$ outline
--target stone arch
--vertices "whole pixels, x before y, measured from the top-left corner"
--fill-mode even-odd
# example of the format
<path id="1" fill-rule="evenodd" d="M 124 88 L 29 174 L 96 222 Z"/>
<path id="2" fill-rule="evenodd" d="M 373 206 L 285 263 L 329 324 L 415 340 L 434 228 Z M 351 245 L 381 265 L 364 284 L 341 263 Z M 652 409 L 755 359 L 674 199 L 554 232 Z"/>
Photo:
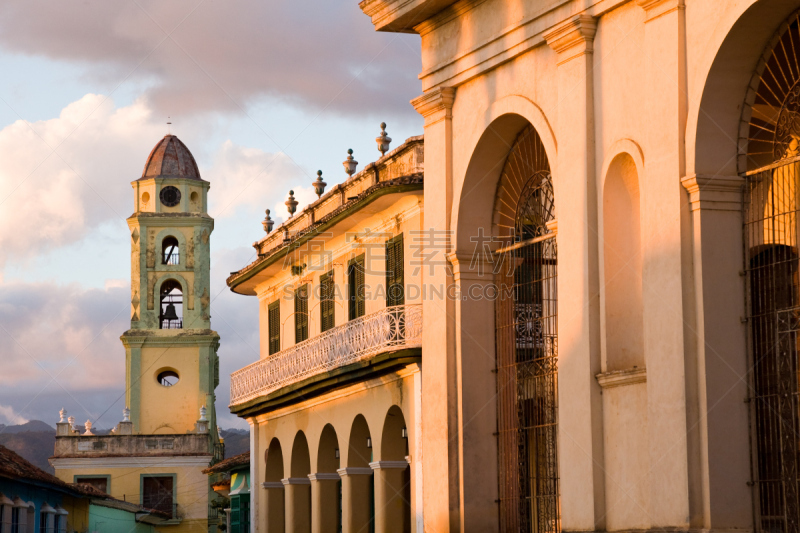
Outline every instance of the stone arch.
<path id="1" fill-rule="evenodd" d="M 380 447 L 380 459 L 377 464 L 375 488 L 377 507 L 376 519 L 377 525 L 386 531 L 411 532 L 411 470 L 406 458 L 409 453 L 405 418 L 400 406 L 392 405 L 386 414 L 383 425 Z"/>
<path id="2" fill-rule="evenodd" d="M 759 66 L 759 62 L 782 23 L 797 9 L 797 4 L 788 0 L 753 0 L 747 5 L 743 5 L 737 10 L 717 10 L 722 18 L 708 38 L 710 42 L 705 48 L 717 51 L 701 58 L 699 72 L 707 72 L 704 83 L 697 84 L 694 94 L 690 94 L 686 132 L 687 175 L 696 174 L 706 176 L 733 176 L 747 168 L 746 147 L 740 145 L 740 140 L 746 136 L 745 105 L 753 78 Z"/>
<path id="3" fill-rule="evenodd" d="M 308 443 L 304 431 L 298 431 L 295 436 L 291 453 L 289 478 L 283 480 L 286 492 L 286 507 L 287 511 L 286 524 L 286 530 L 301 533 L 310 533 L 312 517 L 311 502 L 311 488 L 309 476 L 311 472 L 311 463 Z"/>
<path id="4" fill-rule="evenodd" d="M 641 238 L 641 196 L 640 179 L 643 161 L 639 147 L 633 141 L 625 140 L 614 146 L 624 150 L 614 150 L 603 166 L 603 180 L 600 205 L 602 242 L 601 247 L 601 304 L 603 311 L 601 315 L 603 338 L 603 371 L 613 371 L 644 367 L 644 324 L 642 279 L 643 265 Z"/>
<path id="5" fill-rule="evenodd" d="M 384 421 L 380 446 L 380 461 L 404 461 L 408 453 L 408 444 L 406 422 L 401 408 L 394 404 L 388 411 Z"/>
<path id="6" fill-rule="evenodd" d="M 317 492 L 315 499 L 315 512 L 311 518 L 316 522 L 312 529 L 316 531 L 341 531 L 341 517 L 339 511 L 342 507 L 342 492 L 341 480 L 337 472 L 340 467 L 340 450 L 336 432 L 332 424 L 326 424 L 321 432 L 316 460 L 316 472 L 310 476 Z"/>
<path id="7" fill-rule="evenodd" d="M 167 228 L 160 231 L 155 238 L 155 252 L 158 256 L 155 262 L 155 269 L 161 270 L 168 266 L 163 264 L 161 255 L 162 249 L 162 244 L 166 238 L 172 237 L 177 240 L 179 245 L 179 254 L 180 260 L 178 265 L 172 265 L 172 268 L 185 268 L 187 264 L 189 250 L 188 250 L 186 237 L 178 228 Z"/>
<path id="8" fill-rule="evenodd" d="M 283 453 L 280 442 L 278 438 L 273 438 L 265 454 L 265 481 L 270 482 L 280 482 L 284 476 L 284 466 Z"/>
<path id="9" fill-rule="evenodd" d="M 282 481 L 285 475 L 283 450 L 278 438 L 273 438 L 270 443 L 265 453 L 265 469 L 263 486 L 266 490 L 265 511 L 260 519 L 265 526 L 266 531 L 285 531 L 285 489 Z"/>
<path id="10" fill-rule="evenodd" d="M 372 452 L 372 439 L 369 427 L 366 418 L 360 414 L 355 417 L 352 425 L 348 442 L 347 467 L 366 468 L 373 459 Z"/>
<path id="11" fill-rule="evenodd" d="M 555 135 L 549 121 L 543 111 L 529 99 L 521 96 L 511 95 L 494 102 L 483 114 L 484 129 L 476 128 L 472 131 L 482 132 L 466 144 L 472 147 L 472 154 L 464 171 L 463 181 L 456 180 L 452 213 L 453 226 L 456 232 L 454 243 L 457 253 L 471 254 L 478 231 L 489 233 L 491 227 L 497 184 L 510 149 L 520 132 L 527 126 L 532 126 L 536 131 L 545 153 L 551 163 L 557 160 L 557 144 Z M 552 167 L 553 176 L 557 178 L 557 169 Z M 553 181 L 557 188 L 557 179 Z"/>
<path id="12" fill-rule="evenodd" d="M 340 468 L 340 452 L 337 434 L 334 428 L 331 424 L 326 424 L 324 427 L 320 436 L 317 460 L 316 471 L 326 473 L 334 473 Z"/>

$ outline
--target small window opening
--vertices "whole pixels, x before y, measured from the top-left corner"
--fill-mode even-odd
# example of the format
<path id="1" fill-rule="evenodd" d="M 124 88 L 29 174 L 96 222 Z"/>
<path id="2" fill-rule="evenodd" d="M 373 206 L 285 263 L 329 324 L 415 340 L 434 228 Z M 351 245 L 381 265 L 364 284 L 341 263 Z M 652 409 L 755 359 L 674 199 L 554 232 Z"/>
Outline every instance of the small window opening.
<path id="1" fill-rule="evenodd" d="M 169 265 L 178 265 L 180 262 L 180 253 L 178 240 L 174 237 L 170 236 L 164 239 L 162 243 L 162 264 Z"/>
<path id="2" fill-rule="evenodd" d="M 176 280 L 166 280 L 161 287 L 160 300 L 160 329 L 182 329 L 182 293 L 181 286 Z"/>
<path id="3" fill-rule="evenodd" d="M 173 371 L 167 370 L 162 372 L 158 374 L 157 379 L 158 383 L 165 387 L 169 387 L 175 385 L 179 381 L 179 377 L 177 373 Z"/>

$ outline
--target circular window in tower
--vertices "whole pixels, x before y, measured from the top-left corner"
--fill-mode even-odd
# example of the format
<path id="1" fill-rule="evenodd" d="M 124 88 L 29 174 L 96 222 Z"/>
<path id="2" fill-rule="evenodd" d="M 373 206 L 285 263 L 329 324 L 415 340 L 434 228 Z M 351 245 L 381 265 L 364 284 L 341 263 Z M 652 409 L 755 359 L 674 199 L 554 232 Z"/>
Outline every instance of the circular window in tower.
<path id="1" fill-rule="evenodd" d="M 162 204 L 168 207 L 172 207 L 178 205 L 180 201 L 181 197 L 180 191 L 176 187 L 172 186 L 167 186 L 162 188 L 160 192 L 160 197 Z"/>
<path id="2" fill-rule="evenodd" d="M 177 384 L 180 378 L 177 372 L 173 370 L 165 370 L 160 371 L 157 375 L 157 381 L 161 386 L 169 387 Z"/>

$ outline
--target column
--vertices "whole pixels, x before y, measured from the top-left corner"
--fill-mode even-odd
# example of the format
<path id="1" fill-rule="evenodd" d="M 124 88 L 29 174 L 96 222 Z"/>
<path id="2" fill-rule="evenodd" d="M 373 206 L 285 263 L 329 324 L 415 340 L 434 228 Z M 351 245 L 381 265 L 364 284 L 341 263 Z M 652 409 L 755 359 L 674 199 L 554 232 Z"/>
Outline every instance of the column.
<path id="1" fill-rule="evenodd" d="M 687 411 L 696 409 L 687 399 L 687 386 L 693 388 L 695 370 L 686 363 L 695 357 L 693 343 L 685 342 L 684 335 L 693 335 L 694 326 L 685 306 L 691 306 L 691 273 L 683 269 L 690 269 L 691 260 L 683 242 L 690 248 L 688 234 L 690 221 L 685 192 L 679 182 L 685 174 L 686 70 L 683 0 L 636 0 L 645 12 L 644 46 L 645 68 L 641 93 L 646 102 L 647 115 L 640 120 L 655 127 L 645 128 L 643 148 L 646 166 L 640 181 L 642 194 L 642 224 L 644 347 L 647 373 L 647 387 L 650 476 L 650 504 L 648 512 L 652 527 L 700 527 L 695 521 L 697 502 L 690 504 L 690 475 L 696 479 L 702 470 L 695 454 L 688 453 L 696 434 L 686 432 L 697 428 L 687 424 Z"/>
<path id="2" fill-rule="evenodd" d="M 544 34 L 547 44 L 557 53 L 558 116 L 557 121 L 558 152 L 557 164 L 553 165 L 555 202 L 558 220 L 558 348 L 559 427 L 558 438 L 562 524 L 563 530 L 597 530 L 605 527 L 602 419 L 602 405 L 599 386 L 595 378 L 600 371 L 600 321 L 597 222 L 597 180 L 595 158 L 593 91 L 593 41 L 596 30 L 595 18 L 579 14 Z"/>
<path id="3" fill-rule="evenodd" d="M 284 486 L 282 482 L 277 481 L 275 482 L 265 482 L 261 485 L 265 489 L 266 497 L 264 498 L 265 504 L 263 511 L 266 533 L 285 533 L 285 513 L 286 511 Z"/>
<path id="4" fill-rule="evenodd" d="M 406 496 L 405 481 L 405 473 L 409 465 L 407 461 L 377 461 L 370 464 L 375 476 L 375 518 L 376 524 L 375 529 L 376 533 L 402 533 L 411 531 L 410 502 L 405 500 Z"/>
<path id="5" fill-rule="evenodd" d="M 453 282 L 444 259 L 452 244 L 448 242 L 446 246 L 425 251 L 425 255 L 432 258 L 431 264 L 422 265 L 422 283 L 428 297 L 423 299 L 423 321 L 422 352 L 429 355 L 425 360 L 425 378 L 422 384 L 422 427 L 423 453 L 437 460 L 423 463 L 425 497 L 423 505 L 426 528 L 439 533 L 447 533 L 458 520 L 459 496 L 458 424 L 454 327 L 455 323 L 454 302 L 448 298 L 430 298 L 430 291 L 444 291 Z M 455 89 L 440 86 L 411 101 L 415 108 L 425 118 L 425 182 L 424 197 L 425 207 L 423 231 L 439 236 L 451 235 L 450 217 L 452 208 L 452 109 L 455 97 Z"/>
<path id="6" fill-rule="evenodd" d="M 498 506 L 498 486 L 497 405 L 496 401 L 497 389 L 495 347 L 495 302 L 496 290 L 494 264 L 477 242 L 474 250 L 465 250 L 450 254 L 448 258 L 452 267 L 457 297 L 455 301 L 456 323 L 458 327 L 456 331 L 458 400 L 459 420 L 470 420 L 461 430 L 458 443 L 461 481 L 460 513 L 462 533 L 497 531 L 499 525 Z"/>
<path id="7" fill-rule="evenodd" d="M 372 472 L 372 468 L 356 467 L 348 467 L 337 470 L 342 482 L 342 532 L 347 533 L 359 533 L 367 531 L 371 517 L 370 502 L 371 495 L 369 491 Z"/>
<path id="8" fill-rule="evenodd" d="M 740 273 L 742 266 L 742 190 L 745 180 L 738 176 L 691 176 L 683 177 L 682 183 L 689 195 L 692 234 L 691 239 L 695 307 L 697 328 L 695 337 L 697 387 L 696 410 L 690 410 L 689 426 L 697 426 L 696 436 L 699 446 L 697 461 L 699 465 L 696 479 L 690 478 L 690 489 L 699 501 L 693 514 L 693 525 L 705 529 L 746 529 L 752 527 L 752 490 L 747 484 L 750 479 L 750 454 L 748 405 L 741 400 L 748 397 L 746 324 L 740 319 L 746 315 L 743 278 Z"/>
<path id="9" fill-rule="evenodd" d="M 312 520 L 311 529 L 312 533 L 338 533 L 338 483 L 340 479 L 339 474 L 335 473 L 315 473 L 308 476 L 311 483 L 311 512 Z"/>
<path id="10" fill-rule="evenodd" d="M 257 422 L 253 417 L 246 420 L 250 426 L 250 448 L 251 452 L 250 463 L 250 483 L 251 487 L 257 487 L 259 479 L 263 479 L 264 468 L 263 461 L 264 453 L 259 446 L 259 426 Z M 251 490 L 249 523 L 254 531 L 258 527 L 260 516 L 260 508 L 262 504 L 261 500 L 264 495 L 259 491 Z"/>
<path id="11" fill-rule="evenodd" d="M 311 500 L 310 487 L 311 481 L 307 478 L 286 478 L 282 480 L 285 489 L 285 520 L 286 530 L 295 533 L 310 533 L 311 529 Z"/>

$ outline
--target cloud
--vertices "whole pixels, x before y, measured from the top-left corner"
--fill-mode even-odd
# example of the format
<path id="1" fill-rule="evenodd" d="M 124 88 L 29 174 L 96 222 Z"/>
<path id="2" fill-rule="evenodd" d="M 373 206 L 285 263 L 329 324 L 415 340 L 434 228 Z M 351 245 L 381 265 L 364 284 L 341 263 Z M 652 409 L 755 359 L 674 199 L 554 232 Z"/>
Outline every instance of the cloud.
<path id="1" fill-rule="evenodd" d="M 27 423 L 30 420 L 16 413 L 12 407 L 4 405 L 0 405 L 0 419 L 4 420 L 6 425 L 18 425 Z"/>
<path id="2" fill-rule="evenodd" d="M 212 110 L 238 111 L 266 95 L 303 106 L 351 114 L 409 111 L 409 100 L 419 94 L 420 47 L 418 36 L 375 32 L 369 19 L 360 10 L 356 2 L 332 2 L 328 0 L 306 0 L 302 2 L 265 2 L 261 0 L 240 0 L 235 3 L 207 0 L 119 2 L 52 2 L 45 0 L 6 0 L 0 4 L 0 45 L 10 51 L 74 62 L 86 67 L 90 79 L 115 85 L 126 78 L 152 83 L 148 94 L 161 116 Z"/>
<path id="3" fill-rule="evenodd" d="M 65 107 L 59 117 L 33 123 L 18 121 L 0 130 L 0 268 L 10 259 L 18 262 L 31 261 L 51 250 L 81 242 L 88 237 L 93 229 L 104 223 L 114 223 L 121 234 L 128 231 L 125 220 L 132 212 L 132 195 L 129 183 L 139 177 L 147 155 L 164 133 L 164 125 L 154 120 L 154 113 L 145 99 L 140 99 L 128 106 L 116 108 L 113 101 L 101 95 L 89 94 Z M 294 184 L 313 181 L 310 177 L 286 155 L 240 146 L 228 140 L 206 152 L 208 130 L 190 122 L 184 127 L 188 134 L 182 140 L 192 149 L 204 179 L 212 183 L 210 215 L 231 221 L 243 213 L 250 217 L 256 231 L 264 209 L 282 198 Z M 301 208 L 314 198 L 301 187 Z"/>

